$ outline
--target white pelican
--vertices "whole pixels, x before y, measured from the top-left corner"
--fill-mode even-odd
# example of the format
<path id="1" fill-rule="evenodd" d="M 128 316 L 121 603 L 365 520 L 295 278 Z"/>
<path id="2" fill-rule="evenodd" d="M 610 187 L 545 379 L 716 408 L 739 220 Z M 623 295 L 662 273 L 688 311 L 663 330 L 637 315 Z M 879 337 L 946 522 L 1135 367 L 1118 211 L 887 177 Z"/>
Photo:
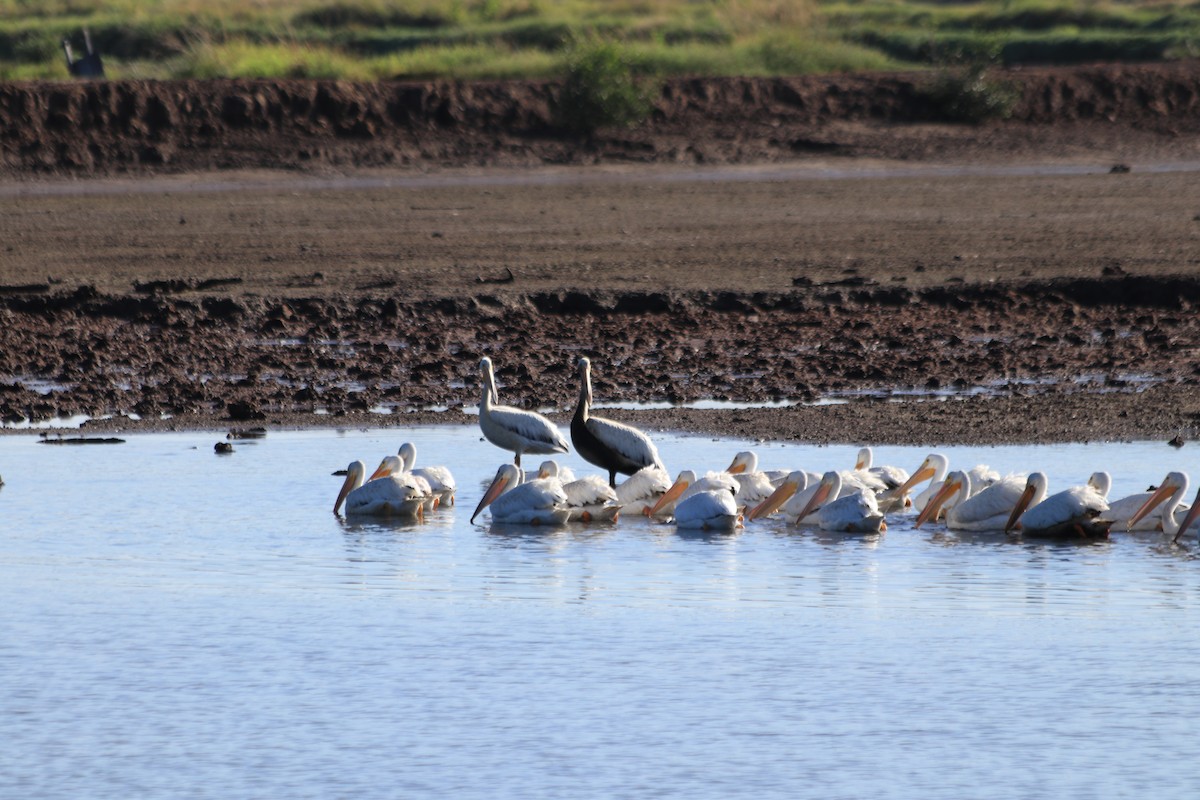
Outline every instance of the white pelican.
<path id="1" fill-rule="evenodd" d="M 635 514 L 644 515 L 656 504 L 658 500 L 671 486 L 672 482 L 668 472 L 660 466 L 648 466 L 638 471 L 617 486 L 615 490 L 619 503 L 626 514 Z"/>
<path id="2" fill-rule="evenodd" d="M 1181 504 L 1172 504 L 1157 515 L 1145 514 L 1136 521 L 1132 519 L 1155 493 L 1151 490 L 1108 501 L 1109 509 L 1104 518 L 1113 521 L 1113 525 L 1118 531 L 1139 532 L 1161 531 L 1170 528 L 1174 529 L 1187 511 L 1187 507 Z M 1111 476 L 1105 471 L 1093 473 L 1088 482 L 1106 499 L 1111 486 Z M 1168 522 L 1166 517 L 1168 507 L 1173 518 Z"/>
<path id="3" fill-rule="evenodd" d="M 1178 531 L 1174 536 L 1173 542 L 1177 542 L 1180 538 L 1200 515 L 1200 489 L 1197 494 L 1190 508 L 1180 524 Z"/>
<path id="4" fill-rule="evenodd" d="M 873 476 L 882 483 L 881 491 L 894 490 L 909 480 L 910 476 L 908 472 L 902 468 L 889 465 L 873 466 L 873 451 L 871 447 L 862 447 L 857 454 L 856 463 L 854 468 L 855 472 L 864 472 Z"/>
<path id="5" fill-rule="evenodd" d="M 413 485 L 424 499 L 424 510 L 429 513 L 437 507 L 437 498 L 428 480 L 405 470 L 405 463 L 399 455 L 390 455 L 384 457 L 374 473 L 367 479 L 369 483 L 384 478 L 392 478 Z"/>
<path id="6" fill-rule="evenodd" d="M 442 504 L 455 505 L 456 483 L 452 474 L 445 466 L 434 466 L 415 468 L 416 454 L 416 448 L 414 444 L 406 442 L 399 449 L 398 454 L 403 464 L 403 470 L 408 473 L 427 481 L 435 498 L 435 507 Z"/>
<path id="7" fill-rule="evenodd" d="M 346 478 L 335 502 L 334 513 L 338 513 L 344 501 L 347 516 L 356 515 L 390 516 L 422 518 L 425 498 L 412 482 L 404 480 L 403 476 L 390 476 L 364 483 L 365 465 L 360 459 L 348 465 Z"/>
<path id="8" fill-rule="evenodd" d="M 758 470 L 758 457 L 753 451 L 743 451 L 736 454 L 733 460 L 725 472 L 731 475 L 737 483 L 739 487 L 735 500 L 739 506 L 757 505 L 771 495 L 776 489 L 770 474 Z"/>
<path id="9" fill-rule="evenodd" d="M 569 449 L 568 443 L 552 422 L 540 414 L 500 405 L 497 392 L 492 362 L 486 355 L 481 360 L 479 366 L 482 379 L 483 391 L 479 414 L 480 427 L 486 439 L 502 449 L 512 451 L 515 455 L 514 463 L 519 467 L 522 453 L 541 454 L 566 453 Z"/>
<path id="10" fill-rule="evenodd" d="M 564 481 L 561 477 L 561 469 L 555 460 L 549 460 L 543 463 L 538 478 L 557 481 L 566 495 L 571 521 L 615 521 L 621 509 L 616 492 L 599 475 L 588 475 L 578 480 Z"/>
<path id="11" fill-rule="evenodd" d="M 1047 497 L 1035 506 L 1025 510 L 1036 491 L 1036 487 L 1030 484 L 1025 490 L 1020 501 L 1013 509 L 1005 526 L 1006 533 L 1018 528 L 1025 536 L 1095 538 L 1107 538 L 1112 522 L 1100 517 L 1109 507 L 1101 494 L 1091 485 L 1071 487 Z"/>
<path id="12" fill-rule="evenodd" d="M 575 412 L 570 425 L 571 440 L 580 456 L 590 463 L 600 467 L 608 472 L 610 488 L 616 486 L 615 477 L 617 473 L 630 475 L 647 466 L 664 467 L 655 446 L 645 434 L 633 427 L 614 421 L 589 415 L 592 396 L 590 373 L 590 360 L 586 357 L 581 357 L 578 362 L 580 382 L 580 392 Z"/>
<path id="13" fill-rule="evenodd" d="M 697 479 L 696 473 L 691 470 L 685 470 L 680 472 L 675 481 L 653 506 L 642 513 L 651 517 L 671 513 L 679 502 L 688 497 L 704 491 L 727 491 L 735 497 L 739 486 L 730 474 L 722 472 L 708 472 L 703 478 Z"/>
<path id="14" fill-rule="evenodd" d="M 471 523 L 484 508 L 491 506 L 492 522 L 540 525 L 561 525 L 567 522 L 570 516 L 570 511 L 567 506 L 567 496 L 558 482 L 551 480 L 535 480 L 523 483 L 521 470 L 513 464 L 505 464 L 499 468 L 493 481 L 470 518 Z"/>
<path id="15" fill-rule="evenodd" d="M 675 506 L 674 517 L 676 527 L 682 529 L 723 530 L 730 531 L 742 526 L 742 519 L 734 498 L 734 491 L 728 488 L 699 491 L 680 500 Z"/>
<path id="16" fill-rule="evenodd" d="M 1150 495 L 1126 523 L 1126 530 L 1133 530 L 1143 519 L 1148 518 L 1153 510 L 1161 505 L 1159 528 L 1176 541 L 1184 528 L 1180 520 L 1187 518 L 1178 514 L 1181 508 L 1188 510 L 1181 504 L 1189 488 L 1189 478 L 1185 472 L 1171 471 L 1165 478 L 1157 490 Z"/>
<path id="17" fill-rule="evenodd" d="M 886 530 L 884 515 L 879 509 L 874 492 L 867 488 L 862 488 L 843 494 L 844 475 L 837 471 L 829 471 L 824 474 L 807 504 L 798 514 L 801 521 L 810 514 L 814 514 L 817 525 L 821 530 L 847 532 L 880 532 Z"/>
<path id="18" fill-rule="evenodd" d="M 970 473 L 955 471 L 948 476 L 939 491 L 924 508 L 915 523 L 917 527 L 934 518 L 947 502 L 954 498 L 955 504 L 946 510 L 946 526 L 953 530 L 978 531 L 1003 531 L 1013 510 L 1029 486 L 1034 488 L 1027 507 L 1031 507 L 1042 501 L 1046 495 L 1047 481 L 1044 473 L 1036 472 L 1026 477 L 1018 475 L 1008 476 L 978 492 L 972 492 Z"/>
<path id="19" fill-rule="evenodd" d="M 948 458 L 941 453 L 933 453 L 928 456 L 906 482 L 896 489 L 886 492 L 882 499 L 905 496 L 911 488 L 925 480 L 930 480 L 929 486 L 917 495 L 911 504 L 913 509 L 919 513 L 925 509 L 930 501 L 942 487 L 946 479 L 949 465 Z M 968 494 L 953 495 L 948 503 L 944 504 L 943 513 L 960 501 L 980 492 L 1001 480 L 1000 474 L 983 464 L 971 468 L 967 473 L 969 480 Z"/>

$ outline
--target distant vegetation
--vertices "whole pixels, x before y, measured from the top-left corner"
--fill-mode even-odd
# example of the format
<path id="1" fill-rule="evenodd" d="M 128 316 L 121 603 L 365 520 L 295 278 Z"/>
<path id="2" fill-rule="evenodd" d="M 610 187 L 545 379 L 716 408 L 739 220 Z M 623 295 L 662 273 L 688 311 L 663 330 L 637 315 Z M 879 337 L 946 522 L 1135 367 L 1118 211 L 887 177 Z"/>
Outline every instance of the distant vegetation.
<path id="1" fill-rule="evenodd" d="M 619 51 L 619 61 L 631 76 L 796 74 L 983 63 L 1069 63 L 1082 61 L 1163 59 L 1200 53 L 1200 2 L 1160 0 L 1013 0 L 994 2 L 827 0 L 0 0 L 0 79 L 66 78 L 61 39 L 71 37 L 77 53 L 82 50 L 81 29 L 88 28 L 113 78 L 240 77 L 311 77 L 361 80 L 447 77 L 465 79 L 563 77 L 569 73 L 581 42 L 603 41 Z"/>

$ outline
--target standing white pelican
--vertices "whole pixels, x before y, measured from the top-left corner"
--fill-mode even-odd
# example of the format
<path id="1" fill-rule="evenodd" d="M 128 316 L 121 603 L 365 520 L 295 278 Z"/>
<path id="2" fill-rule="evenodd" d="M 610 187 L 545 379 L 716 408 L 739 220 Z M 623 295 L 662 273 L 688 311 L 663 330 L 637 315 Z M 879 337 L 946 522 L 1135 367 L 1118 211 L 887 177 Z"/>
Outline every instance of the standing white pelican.
<path id="1" fill-rule="evenodd" d="M 632 475 L 646 466 L 664 467 L 655 446 L 645 434 L 633 427 L 614 421 L 589 415 L 592 398 L 590 359 L 582 356 L 578 362 L 580 392 L 575 412 L 570 425 L 571 440 L 580 456 L 590 463 L 600 467 L 608 472 L 610 488 L 616 486 L 615 477 L 617 473 Z"/>
<path id="2" fill-rule="evenodd" d="M 685 470 L 680 472 L 675 481 L 653 506 L 644 512 L 648 517 L 670 514 L 683 499 L 704 491 L 727 491 L 735 497 L 739 486 L 730 474 L 722 472 L 708 472 L 703 478 L 697 479 L 696 473 L 691 470 Z"/>
<path id="3" fill-rule="evenodd" d="M 843 494 L 844 475 L 837 471 L 828 471 L 822 477 L 806 506 L 798 513 L 801 520 L 813 513 L 819 529 L 830 531 L 874 533 L 886 530 L 884 515 L 879 509 L 874 492 L 867 488 L 862 488 Z"/>
<path id="4" fill-rule="evenodd" d="M 438 499 L 428 481 L 423 477 L 414 474 L 405 470 L 405 463 L 399 455 L 390 455 L 383 458 L 376 470 L 367 480 L 371 482 L 385 478 L 391 478 L 414 486 L 423 499 L 424 511 L 431 512 L 436 508 Z"/>
<path id="5" fill-rule="evenodd" d="M 1020 501 L 1029 486 L 1034 488 L 1026 507 L 1031 507 L 1042 501 L 1046 495 L 1047 481 L 1044 473 L 1036 472 L 1026 477 L 1018 475 L 1008 476 L 978 492 L 973 492 L 971 478 L 968 472 L 956 471 L 948 476 L 939 490 L 922 511 L 915 524 L 916 528 L 936 517 L 943 506 L 953 499 L 955 504 L 946 511 L 946 526 L 953 530 L 978 531 L 1003 531 L 1014 508 Z"/>
<path id="6" fill-rule="evenodd" d="M 455 505 L 456 483 L 452 474 L 445 466 L 434 466 L 415 468 L 416 454 L 416 448 L 414 444 L 406 442 L 399 449 L 398 454 L 403 464 L 404 471 L 427 481 L 435 498 L 435 508 L 439 505 L 444 504 Z"/>
<path id="7" fill-rule="evenodd" d="M 1150 517 L 1152 510 L 1161 505 L 1159 528 L 1176 541 L 1183 529 L 1181 518 L 1186 520 L 1186 515 L 1179 515 L 1181 507 L 1188 512 L 1187 506 L 1182 506 L 1182 501 L 1189 488 L 1189 479 L 1186 473 L 1172 470 L 1165 478 L 1156 491 L 1151 494 L 1125 524 L 1126 530 L 1133 530 L 1136 525 L 1144 519 Z"/>
<path id="8" fill-rule="evenodd" d="M 668 472 L 660 466 L 648 466 L 638 471 L 617 486 L 615 490 L 619 503 L 626 514 L 645 515 L 657 503 L 659 498 L 671 487 L 672 482 Z"/>
<path id="9" fill-rule="evenodd" d="M 742 526 L 742 517 L 735 502 L 733 490 L 726 488 L 699 491 L 679 501 L 674 508 L 674 519 L 677 528 L 684 529 L 715 530 L 731 531 Z"/>
<path id="10" fill-rule="evenodd" d="M 1013 509 L 1005 526 L 1006 533 L 1018 528 L 1025 536 L 1046 537 L 1107 538 L 1112 522 L 1100 517 L 1109 508 L 1101 494 L 1091 485 L 1072 487 L 1049 496 L 1032 508 L 1025 510 L 1036 491 L 1036 487 L 1029 485 L 1017 505 Z"/>
<path id="11" fill-rule="evenodd" d="M 470 518 L 471 523 L 484 508 L 491 506 L 492 522 L 538 525 L 562 525 L 568 521 L 570 514 L 567 504 L 567 496 L 558 482 L 551 480 L 535 480 L 523 483 L 521 470 L 513 464 L 505 464 L 499 468 L 493 481 Z"/>
<path id="12" fill-rule="evenodd" d="M 576 480 L 565 481 L 560 477 L 561 469 L 555 460 L 549 460 L 543 463 L 538 478 L 558 481 L 566 496 L 571 521 L 616 521 L 621 508 L 616 491 L 606 483 L 602 477 L 592 474 Z"/>
<path id="13" fill-rule="evenodd" d="M 739 487 L 735 500 L 739 506 L 757 505 L 771 495 L 776 489 L 769 474 L 758 470 L 758 457 L 753 451 L 743 451 L 736 454 L 732 462 L 725 471 L 733 477 Z"/>
<path id="14" fill-rule="evenodd" d="M 555 426 L 545 417 L 539 414 L 499 404 L 492 362 L 486 355 L 480 360 L 479 368 L 481 373 L 483 393 L 479 413 L 480 427 L 486 439 L 502 449 L 512 451 L 515 455 L 514 463 L 519 467 L 522 453 L 541 454 L 566 453 L 569 449 L 568 443 Z"/>
<path id="15" fill-rule="evenodd" d="M 425 498 L 415 484 L 397 476 L 390 476 L 364 483 L 365 465 L 360 459 L 349 464 L 346 477 L 333 508 L 336 515 L 345 501 L 347 516 L 358 515 L 388 516 L 422 518 Z"/>

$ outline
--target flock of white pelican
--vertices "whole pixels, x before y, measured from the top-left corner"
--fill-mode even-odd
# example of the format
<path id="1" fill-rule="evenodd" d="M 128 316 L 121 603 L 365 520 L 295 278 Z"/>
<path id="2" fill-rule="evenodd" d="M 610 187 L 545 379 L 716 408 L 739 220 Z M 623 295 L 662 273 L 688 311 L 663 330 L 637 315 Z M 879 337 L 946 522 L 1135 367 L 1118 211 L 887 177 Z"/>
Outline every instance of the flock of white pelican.
<path id="1" fill-rule="evenodd" d="M 1183 504 L 1190 485 L 1186 473 L 1170 472 L 1157 489 L 1110 501 L 1111 476 L 1105 472 L 1094 473 L 1086 483 L 1050 495 L 1045 473 L 1002 476 L 984 466 L 951 471 L 946 455 L 930 453 L 912 474 L 898 467 L 874 466 L 870 447 L 861 448 L 854 468 L 815 473 L 804 470 L 760 471 L 754 452 L 738 453 L 727 468 L 702 475 L 685 469 L 672 481 L 651 439 L 636 428 L 592 415 L 591 365 L 588 358 L 578 359 L 579 397 L 570 427 L 570 444 L 551 421 L 539 414 L 499 404 L 492 362 L 486 357 L 480 361 L 482 392 L 478 422 L 486 440 L 514 454 L 514 461 L 500 467 L 472 515 L 471 523 L 487 508 L 494 522 L 536 525 L 561 525 L 571 521 L 616 521 L 621 514 L 642 515 L 687 529 L 735 530 L 747 521 L 779 516 L 793 524 L 840 532 L 877 533 L 887 529 L 886 514 L 916 513 L 915 527 L 943 523 L 949 530 L 1014 532 L 1033 537 L 1104 538 L 1111 532 L 1158 530 L 1178 540 L 1200 515 L 1200 491 L 1190 507 Z M 334 507 L 335 515 L 344 506 L 346 516 L 367 515 L 417 518 L 455 502 L 455 479 L 445 467 L 415 468 L 416 448 L 406 442 L 396 455 L 386 456 L 368 479 L 363 461 L 351 462 Z M 577 478 L 554 460 L 544 461 L 537 471 L 527 474 L 520 467 L 522 454 L 553 455 L 568 452 L 572 444 L 582 458 L 608 473 Z M 616 475 L 629 476 L 618 484 Z"/>

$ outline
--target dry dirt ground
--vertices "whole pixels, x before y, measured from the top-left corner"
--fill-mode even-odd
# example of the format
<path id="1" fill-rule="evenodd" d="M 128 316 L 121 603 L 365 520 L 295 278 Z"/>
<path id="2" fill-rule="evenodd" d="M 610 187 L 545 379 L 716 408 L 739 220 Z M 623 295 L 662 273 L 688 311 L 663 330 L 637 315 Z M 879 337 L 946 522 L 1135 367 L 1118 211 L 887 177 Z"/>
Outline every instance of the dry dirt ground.
<path id="1" fill-rule="evenodd" d="M 1179 126 L 1026 122 L 977 127 L 853 120 L 826 122 L 823 135 L 881 142 L 954 141 L 954 148 L 908 149 L 904 159 L 793 151 L 790 158 L 720 166 L 603 160 L 599 166 L 400 166 L 279 170 L 79 175 L 12 170 L 0 187 L 0 413 L 9 422 L 79 413 L 118 416 L 89 423 L 86 430 L 471 423 L 463 408 L 479 401 L 478 358 L 493 357 L 504 403 L 569 412 L 576 395 L 574 361 L 584 353 L 593 359 L 597 405 L 715 399 L 774 408 L 615 410 L 609 414 L 647 427 L 821 442 L 925 443 L 1194 438 L 1200 431 L 1200 151 L 1196 134 Z"/>

